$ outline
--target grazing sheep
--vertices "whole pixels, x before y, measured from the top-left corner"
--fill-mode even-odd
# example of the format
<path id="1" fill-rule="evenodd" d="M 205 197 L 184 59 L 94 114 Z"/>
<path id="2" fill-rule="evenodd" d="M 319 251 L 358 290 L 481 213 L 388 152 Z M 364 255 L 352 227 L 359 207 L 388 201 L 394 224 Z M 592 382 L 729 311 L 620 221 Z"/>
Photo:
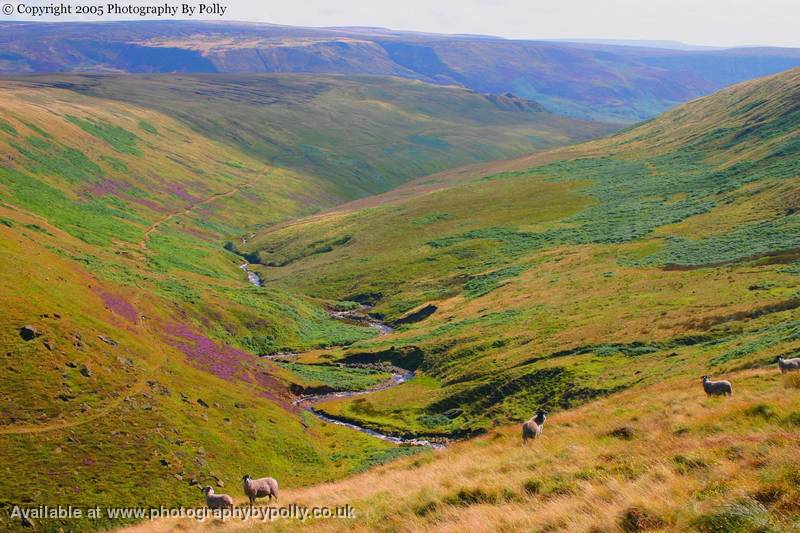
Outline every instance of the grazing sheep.
<path id="1" fill-rule="evenodd" d="M 214 490 L 211 486 L 207 486 L 202 489 L 202 491 L 205 497 L 207 506 L 211 509 L 228 509 L 233 510 L 234 506 L 234 501 L 232 497 L 226 494 L 215 494 Z"/>
<path id="2" fill-rule="evenodd" d="M 708 376 L 703 376 L 702 379 L 703 388 L 708 396 L 717 395 L 724 395 L 728 396 L 732 395 L 732 386 L 730 382 L 725 380 L 717 381 L 711 381 Z"/>
<path id="3" fill-rule="evenodd" d="M 781 355 L 777 359 L 777 363 L 781 373 L 785 373 L 800 370 L 800 358 L 784 359 Z"/>
<path id="4" fill-rule="evenodd" d="M 252 479 L 248 474 L 243 477 L 243 486 L 245 494 L 249 497 L 251 509 L 256 498 L 265 497 L 269 497 L 270 502 L 274 496 L 277 501 L 278 495 L 278 483 L 274 478 L 268 477 L 257 479 Z"/>
<path id="5" fill-rule="evenodd" d="M 543 430 L 543 426 L 547 417 L 547 412 L 542 410 L 537 413 L 537 415 L 526 422 L 522 426 L 522 434 L 523 444 L 526 444 L 529 439 L 535 439 L 541 435 Z"/>

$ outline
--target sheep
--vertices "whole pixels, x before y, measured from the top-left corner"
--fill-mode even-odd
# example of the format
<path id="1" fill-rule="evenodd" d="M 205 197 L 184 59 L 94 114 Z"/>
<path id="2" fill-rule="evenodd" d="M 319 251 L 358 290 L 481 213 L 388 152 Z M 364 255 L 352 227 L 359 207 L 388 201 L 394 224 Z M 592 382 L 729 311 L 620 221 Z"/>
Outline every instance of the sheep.
<path id="1" fill-rule="evenodd" d="M 523 444 L 526 444 L 529 439 L 535 439 L 541 435 L 543 430 L 543 426 L 546 420 L 548 412 L 542 410 L 537 413 L 537 415 L 526 422 L 522 426 L 522 434 Z"/>
<path id="2" fill-rule="evenodd" d="M 207 506 L 211 509 L 228 509 L 233 510 L 234 506 L 234 501 L 232 497 L 226 494 L 215 494 L 214 489 L 210 486 L 206 486 L 201 490 L 205 497 Z"/>
<path id="3" fill-rule="evenodd" d="M 256 498 L 263 497 L 269 497 L 270 502 L 274 496 L 277 501 L 278 497 L 278 483 L 274 478 L 268 477 L 257 479 L 253 479 L 248 474 L 242 477 L 244 492 L 249 498 L 251 510 Z"/>
<path id="4" fill-rule="evenodd" d="M 703 388 L 708 396 L 715 395 L 724 395 L 728 396 L 732 395 L 732 386 L 730 382 L 725 380 L 717 381 L 711 381 L 708 376 L 703 376 L 702 379 Z"/>
<path id="5" fill-rule="evenodd" d="M 785 359 L 780 355 L 777 359 L 777 363 L 781 373 L 785 373 L 800 370 L 800 357 L 796 358 L 789 359 Z"/>

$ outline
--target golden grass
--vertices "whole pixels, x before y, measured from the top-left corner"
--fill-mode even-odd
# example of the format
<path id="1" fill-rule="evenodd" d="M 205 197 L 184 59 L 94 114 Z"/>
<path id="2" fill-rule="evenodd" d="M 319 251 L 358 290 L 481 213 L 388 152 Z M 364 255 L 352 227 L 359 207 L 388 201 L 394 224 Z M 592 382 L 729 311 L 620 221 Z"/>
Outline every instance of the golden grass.
<path id="1" fill-rule="evenodd" d="M 637 526 L 670 531 L 702 529 L 705 518 L 725 511 L 732 504 L 743 502 L 762 513 L 755 518 L 772 524 L 776 531 L 791 527 L 800 518 L 800 467 L 796 459 L 800 436 L 797 429 L 799 390 L 780 386 L 788 380 L 771 369 L 743 371 L 732 376 L 736 393 L 731 399 L 706 398 L 697 379 L 669 381 L 644 389 L 627 391 L 577 409 L 552 415 L 541 439 L 526 447 L 521 445 L 518 426 L 500 428 L 476 440 L 458 443 L 432 455 L 406 459 L 342 481 L 282 492 L 280 505 L 337 506 L 348 504 L 358 510 L 356 520 L 331 520 L 302 524 L 295 522 L 262 523 L 165 521 L 143 524 L 125 531 L 171 531 L 223 529 L 227 531 L 292 530 L 303 527 L 317 531 L 613 531 Z"/>

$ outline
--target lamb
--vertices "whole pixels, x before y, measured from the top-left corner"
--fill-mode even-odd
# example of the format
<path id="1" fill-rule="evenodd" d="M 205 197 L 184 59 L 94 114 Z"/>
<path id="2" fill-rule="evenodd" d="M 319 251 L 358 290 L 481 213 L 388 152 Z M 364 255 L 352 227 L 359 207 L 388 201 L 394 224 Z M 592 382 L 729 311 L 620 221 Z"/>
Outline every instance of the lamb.
<path id="1" fill-rule="evenodd" d="M 234 501 L 232 497 L 226 494 L 215 494 L 214 490 L 211 486 L 207 486 L 202 489 L 202 491 L 205 497 L 207 506 L 211 509 L 228 509 L 233 510 L 234 506 Z"/>
<path id="2" fill-rule="evenodd" d="M 725 380 L 717 381 L 711 381 L 708 376 L 703 376 L 702 379 L 703 388 L 708 396 L 717 395 L 724 395 L 728 396 L 732 395 L 732 386 L 730 382 Z"/>
<path id="3" fill-rule="evenodd" d="M 542 410 L 537 413 L 537 415 L 526 422 L 522 426 L 522 434 L 523 444 L 526 444 L 529 439 L 535 439 L 541 435 L 543 430 L 543 426 L 546 420 L 548 412 Z"/>
<path id="4" fill-rule="evenodd" d="M 781 373 L 785 373 L 800 370 L 800 357 L 796 358 L 789 359 L 785 359 L 780 355 L 777 359 L 777 363 Z"/>
<path id="5" fill-rule="evenodd" d="M 263 497 L 269 497 L 270 502 L 274 496 L 277 501 L 278 495 L 278 483 L 274 478 L 268 477 L 257 479 L 252 479 L 248 474 L 243 477 L 243 486 L 245 494 L 248 496 L 250 503 L 251 509 L 256 498 Z"/>

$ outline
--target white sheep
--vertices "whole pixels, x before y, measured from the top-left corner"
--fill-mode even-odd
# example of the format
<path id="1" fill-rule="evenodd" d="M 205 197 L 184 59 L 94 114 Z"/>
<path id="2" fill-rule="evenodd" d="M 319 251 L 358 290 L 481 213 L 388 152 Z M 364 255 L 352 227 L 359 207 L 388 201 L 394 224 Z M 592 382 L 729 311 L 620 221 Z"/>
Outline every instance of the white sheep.
<path id="1" fill-rule="evenodd" d="M 233 510 L 234 506 L 234 501 L 232 497 L 226 494 L 215 494 L 214 490 L 211 486 L 207 486 L 202 489 L 203 494 L 204 494 L 207 506 L 211 509 L 228 509 Z"/>
<path id="2" fill-rule="evenodd" d="M 535 439 L 541 435 L 543 430 L 543 426 L 546 420 L 548 412 L 542 410 L 537 413 L 537 415 L 526 422 L 522 426 L 522 434 L 523 444 L 526 444 L 529 439 Z"/>
<path id="3" fill-rule="evenodd" d="M 708 376 L 703 376 L 702 379 L 703 388 L 708 396 L 715 395 L 724 395 L 728 396 L 732 395 L 732 384 L 728 381 L 723 380 L 719 381 L 711 381 Z"/>
<path id="4" fill-rule="evenodd" d="M 778 356 L 777 361 L 778 366 L 781 371 L 781 373 L 785 373 L 800 370 L 800 357 L 796 358 L 788 359 L 784 359 L 782 356 Z"/>
<path id="5" fill-rule="evenodd" d="M 265 497 L 269 497 L 270 503 L 273 497 L 277 500 L 278 496 L 278 483 L 274 478 L 268 477 L 257 479 L 253 479 L 248 474 L 242 477 L 244 492 L 249 498 L 251 509 L 256 498 Z"/>

